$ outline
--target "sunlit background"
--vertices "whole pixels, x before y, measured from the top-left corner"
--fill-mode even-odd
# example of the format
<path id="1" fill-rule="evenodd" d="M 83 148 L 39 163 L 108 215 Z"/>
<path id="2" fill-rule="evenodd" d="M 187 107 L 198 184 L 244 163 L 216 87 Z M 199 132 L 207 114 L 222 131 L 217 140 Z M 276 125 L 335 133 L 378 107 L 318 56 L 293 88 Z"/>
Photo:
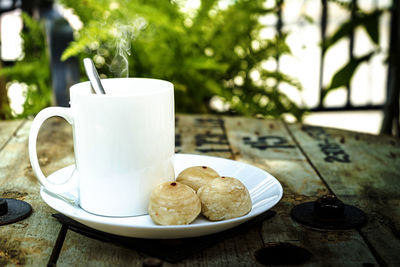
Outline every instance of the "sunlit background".
<path id="1" fill-rule="evenodd" d="M 292 100 L 309 108 L 315 107 L 318 103 L 319 97 L 319 79 L 318 74 L 320 67 L 320 34 L 321 0 L 286 0 L 282 12 L 284 31 L 289 32 L 287 43 L 292 51 L 292 56 L 285 55 L 280 58 L 279 67 L 283 72 L 296 78 L 300 81 L 305 89 L 300 93 L 289 86 L 281 88 Z M 382 52 L 374 57 L 367 63 L 360 66 L 352 80 L 351 101 L 353 105 L 378 104 L 383 104 L 386 96 L 387 67 L 384 62 L 388 47 L 390 17 L 385 15 L 380 18 L 380 39 Z M 339 128 L 370 133 L 378 135 L 383 116 L 382 111 L 337 111 L 333 112 L 317 112 L 311 113 L 305 117 L 305 123 Z M 15 61 L 23 57 L 22 44 L 19 34 L 22 29 L 21 11 L 16 10 L 3 14 L 0 19 L 1 31 L 1 57 L 3 61 Z M 342 40 L 327 52 L 324 65 L 323 84 L 327 85 L 333 74 L 349 60 L 348 45 L 349 40 Z M 19 83 L 12 83 L 7 86 L 11 107 L 16 114 L 22 112 L 23 97 L 26 87 Z M 344 21 L 348 19 L 349 14 L 341 9 L 332 5 L 328 18 L 328 34 L 333 32 Z M 368 40 L 368 35 L 361 29 L 355 32 L 355 50 L 356 55 L 364 54 L 372 49 L 372 44 Z M 342 88 L 334 91 L 328 95 L 324 103 L 326 107 L 343 106 L 346 102 L 346 90 Z M 371 10 L 390 6 L 391 2 L 387 0 L 359 0 L 358 5 L 364 10 Z M 276 34 L 274 26 L 277 22 L 277 17 L 273 15 L 261 17 L 262 24 L 268 26 L 260 33 L 266 37 L 271 37 Z M 57 9 L 68 21 L 73 29 L 79 29 L 82 25 L 78 18 L 70 11 L 57 4 Z M 187 12 L 194 12 L 200 5 L 200 0 L 191 0 L 181 7 Z M 276 61 L 265 62 L 263 67 L 272 70 L 276 68 Z M 223 104 L 216 99 L 212 105 L 218 108 L 223 108 Z M 313 18 L 313 22 L 307 21 L 307 17 Z M 274 1 L 266 1 L 266 6 L 270 3 Z M 288 116 L 287 120 L 293 120 Z"/>

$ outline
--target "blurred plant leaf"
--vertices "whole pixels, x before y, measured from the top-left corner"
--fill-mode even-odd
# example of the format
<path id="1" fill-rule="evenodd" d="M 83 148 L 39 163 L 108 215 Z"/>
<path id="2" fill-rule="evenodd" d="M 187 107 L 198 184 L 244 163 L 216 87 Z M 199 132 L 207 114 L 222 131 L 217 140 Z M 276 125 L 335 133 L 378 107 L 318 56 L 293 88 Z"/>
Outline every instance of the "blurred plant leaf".
<path id="1" fill-rule="evenodd" d="M 368 34 L 370 38 L 374 43 L 374 44 L 379 45 L 379 33 L 378 29 L 379 25 L 379 19 L 383 11 L 384 10 L 376 10 L 369 13 L 365 13 L 361 11 L 356 12 L 353 20 L 349 20 L 340 25 L 338 29 L 334 33 L 334 34 L 326 39 L 325 45 L 324 49 L 327 50 L 343 38 L 347 38 L 351 32 L 353 32 L 356 28 L 361 26 L 365 29 Z"/>
<path id="2" fill-rule="evenodd" d="M 357 68 L 364 62 L 368 61 L 374 54 L 374 52 L 372 52 L 360 57 L 356 57 L 351 60 L 344 66 L 336 72 L 332 78 L 331 82 L 329 86 L 323 90 L 323 98 L 331 91 L 333 90 L 349 84 Z"/>
<path id="3" fill-rule="evenodd" d="M 373 12 L 362 22 L 361 26 L 364 27 L 370 38 L 374 43 L 375 45 L 379 45 L 379 20 L 381 16 L 383 11 L 381 10 L 377 10 Z"/>

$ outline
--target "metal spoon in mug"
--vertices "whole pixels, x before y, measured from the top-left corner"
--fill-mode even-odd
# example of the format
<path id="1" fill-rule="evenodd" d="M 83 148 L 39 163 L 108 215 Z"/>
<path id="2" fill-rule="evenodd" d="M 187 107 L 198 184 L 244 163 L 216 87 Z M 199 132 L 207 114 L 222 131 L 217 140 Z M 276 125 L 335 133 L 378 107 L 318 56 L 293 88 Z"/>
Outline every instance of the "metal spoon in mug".
<path id="1" fill-rule="evenodd" d="M 91 85 L 93 89 L 96 94 L 105 94 L 105 91 L 102 85 L 97 71 L 92 60 L 89 58 L 84 58 L 83 61 L 85 70 L 88 77 Z"/>

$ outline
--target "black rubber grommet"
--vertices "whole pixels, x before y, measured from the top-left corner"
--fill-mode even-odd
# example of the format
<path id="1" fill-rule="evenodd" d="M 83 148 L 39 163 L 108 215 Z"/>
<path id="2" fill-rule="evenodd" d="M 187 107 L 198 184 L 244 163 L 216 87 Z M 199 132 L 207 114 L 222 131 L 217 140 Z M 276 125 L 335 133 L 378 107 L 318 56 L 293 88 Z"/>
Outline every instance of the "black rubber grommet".
<path id="1" fill-rule="evenodd" d="M 0 225 L 4 225 L 14 223 L 21 220 L 26 218 L 27 217 L 32 213 L 32 209 L 31 205 L 24 201 L 20 200 L 13 199 L 7 198 L 1 198 L 0 201 L 0 215 Z M 3 214 L 4 210 L 4 206 L 6 206 L 7 211 Z"/>
<path id="2" fill-rule="evenodd" d="M 6 200 L 4 199 L 0 199 L 0 216 L 5 215 L 8 211 L 8 205 Z"/>
<path id="3" fill-rule="evenodd" d="M 356 228 L 362 225 L 366 222 L 366 214 L 360 209 L 350 205 L 345 204 L 339 200 L 331 198 L 331 196 L 325 196 L 314 202 L 308 202 L 297 205 L 291 210 L 291 217 L 299 223 L 313 228 L 329 230 L 343 230 Z"/>

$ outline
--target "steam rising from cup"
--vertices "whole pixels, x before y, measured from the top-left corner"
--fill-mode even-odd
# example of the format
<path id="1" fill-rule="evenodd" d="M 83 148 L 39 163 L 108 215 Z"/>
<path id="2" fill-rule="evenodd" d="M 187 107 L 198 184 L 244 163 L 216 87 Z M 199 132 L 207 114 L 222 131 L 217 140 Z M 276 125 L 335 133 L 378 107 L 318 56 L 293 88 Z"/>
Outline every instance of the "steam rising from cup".
<path id="1" fill-rule="evenodd" d="M 131 45 L 134 40 L 142 29 L 146 28 L 147 22 L 142 18 L 137 18 L 129 24 L 121 24 L 117 23 L 114 27 L 113 32 L 115 43 L 115 55 L 109 66 L 110 70 L 114 75 L 114 77 L 129 77 L 129 57 L 131 54 Z"/>

